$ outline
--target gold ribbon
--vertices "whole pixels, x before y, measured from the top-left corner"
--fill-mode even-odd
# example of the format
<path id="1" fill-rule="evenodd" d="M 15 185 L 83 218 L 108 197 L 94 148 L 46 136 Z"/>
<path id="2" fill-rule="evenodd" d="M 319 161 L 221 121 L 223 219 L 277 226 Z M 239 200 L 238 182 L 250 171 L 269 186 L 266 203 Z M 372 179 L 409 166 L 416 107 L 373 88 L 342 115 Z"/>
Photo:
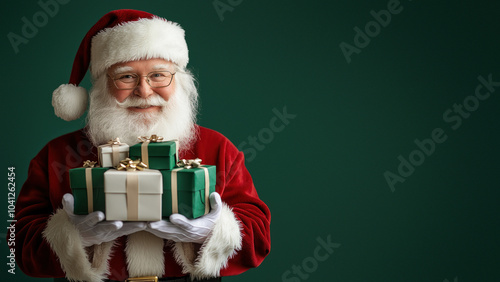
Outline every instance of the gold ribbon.
<path id="1" fill-rule="evenodd" d="M 201 166 L 201 162 L 202 160 L 198 158 L 194 159 L 187 159 L 189 160 L 183 159 L 179 160 L 176 165 L 179 167 L 182 167 L 186 169 L 195 168 L 197 168 Z"/>
<path id="2" fill-rule="evenodd" d="M 138 198 L 139 194 L 138 175 L 136 172 L 127 172 L 126 181 L 126 190 L 127 212 L 127 220 L 134 221 L 138 221 Z"/>
<path id="3" fill-rule="evenodd" d="M 93 194 L 92 175 L 92 168 L 85 168 L 86 185 L 87 193 L 88 213 L 92 213 L 94 211 L 93 208 Z"/>
<path id="4" fill-rule="evenodd" d="M 119 163 L 116 167 L 116 169 L 120 171 L 123 170 L 130 171 L 134 171 L 138 170 L 141 171 L 147 168 L 148 166 L 143 162 L 139 159 L 135 160 L 135 161 L 129 158 L 127 158 L 123 160 L 119 162 Z"/>
<path id="5" fill-rule="evenodd" d="M 172 170 L 171 181 L 171 188 L 172 208 L 172 212 L 173 214 L 178 213 L 178 206 L 177 187 L 177 171 L 184 169 L 185 168 L 176 168 Z"/>
<path id="6" fill-rule="evenodd" d="M 108 145 L 110 145 L 112 149 L 112 164 L 113 166 L 118 164 L 119 160 L 119 147 L 121 144 L 119 138 L 116 138 L 108 141 Z"/>
<path id="7" fill-rule="evenodd" d="M 154 143 L 159 142 L 163 142 L 163 137 L 159 136 L 158 136 L 155 134 L 154 134 L 149 137 L 145 136 L 139 136 L 138 138 L 140 142 L 152 142 Z"/>
<path id="8" fill-rule="evenodd" d="M 163 141 L 163 137 L 162 137 L 154 134 L 149 137 L 145 136 L 139 136 L 138 138 L 141 143 L 142 143 L 141 148 L 141 158 L 144 163 L 149 166 L 149 162 L 148 147 L 149 143 L 154 143 L 161 142 Z"/>
<path id="9" fill-rule="evenodd" d="M 93 161 L 88 160 L 84 161 L 83 166 L 85 168 L 86 188 L 87 193 L 88 213 L 94 212 L 93 211 L 93 194 L 92 173 L 92 168 L 94 168 L 97 162 Z"/>
<path id="10" fill-rule="evenodd" d="M 96 164 L 98 162 L 94 161 L 86 160 L 85 162 L 84 160 L 83 167 L 86 168 L 92 168 L 97 167 Z"/>
<path id="11" fill-rule="evenodd" d="M 138 201 L 139 191 L 138 176 L 137 171 L 141 171 L 147 168 L 147 165 L 139 159 L 134 161 L 129 158 L 127 158 L 119 162 L 121 163 L 115 168 L 120 171 L 124 170 L 127 171 L 126 178 L 127 219 L 131 221 L 138 221 Z"/>
<path id="12" fill-rule="evenodd" d="M 102 147 L 106 147 L 110 146 L 112 150 L 112 166 L 116 166 L 119 162 L 119 146 L 122 145 L 122 144 L 119 139 L 120 138 L 116 138 L 108 141 L 107 144 L 106 144 L 99 146 L 98 151 L 99 149 L 99 161 L 101 164 L 102 166 L 102 161 L 101 157 Z"/>
<path id="13" fill-rule="evenodd" d="M 204 167 L 199 167 L 204 170 L 205 176 L 205 213 L 203 214 L 208 214 L 209 210 L 209 200 L 210 184 L 208 168 Z"/>
<path id="14" fill-rule="evenodd" d="M 151 143 L 164 142 L 163 137 L 154 134 L 149 137 L 145 136 L 139 136 L 138 139 L 142 144 L 141 147 L 141 158 L 144 163 L 149 166 L 149 160 L 148 147 L 149 143 Z M 178 161 L 179 143 L 180 142 L 176 139 L 172 139 L 174 140 L 169 140 L 176 143 L 176 162 Z"/>
<path id="15" fill-rule="evenodd" d="M 172 209 L 172 213 L 178 213 L 177 187 L 177 171 L 184 169 L 199 168 L 204 170 L 205 182 L 205 214 L 209 213 L 209 198 L 210 184 L 208 168 L 201 165 L 201 159 L 197 158 L 195 159 L 188 159 L 190 160 L 183 159 L 178 161 L 177 164 L 178 168 L 172 170 L 171 181 Z"/>
<path id="16" fill-rule="evenodd" d="M 123 144 L 121 143 L 119 138 L 117 136 L 117 138 L 109 140 L 107 144 L 108 145 L 119 145 Z"/>

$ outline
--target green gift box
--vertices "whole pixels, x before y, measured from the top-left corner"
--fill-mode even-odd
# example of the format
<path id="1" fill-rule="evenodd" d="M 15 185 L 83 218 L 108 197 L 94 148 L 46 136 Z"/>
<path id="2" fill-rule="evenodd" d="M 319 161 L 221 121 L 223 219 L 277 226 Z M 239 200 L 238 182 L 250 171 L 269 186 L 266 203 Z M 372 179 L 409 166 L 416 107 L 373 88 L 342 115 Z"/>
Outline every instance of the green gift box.
<path id="1" fill-rule="evenodd" d="M 208 196 L 215 191 L 216 179 L 216 166 L 208 165 L 203 165 L 199 167 L 187 169 L 183 168 L 178 168 L 171 170 L 160 170 L 163 177 L 162 214 L 162 218 L 168 218 L 172 213 L 179 213 L 191 219 L 197 218 L 205 214 L 209 209 L 209 205 Z M 176 181 L 178 187 L 173 187 L 172 178 Z M 175 210 L 175 203 L 177 203 L 177 212 Z M 208 175 L 204 174 L 207 169 Z M 174 200 L 177 196 L 177 201 Z M 208 189 L 208 195 L 206 192 Z"/>
<path id="2" fill-rule="evenodd" d="M 104 177 L 104 173 L 110 168 L 103 168 L 99 167 L 95 168 L 87 168 L 84 167 L 80 168 L 69 169 L 70 185 L 74 198 L 74 214 L 85 215 L 95 211 L 105 211 Z M 92 188 L 89 192 L 88 188 L 91 183 Z M 92 199 L 89 204 L 89 195 Z"/>
<path id="3" fill-rule="evenodd" d="M 169 170 L 175 167 L 177 159 L 177 146 L 176 141 L 167 141 L 165 142 L 147 142 L 139 143 L 130 147 L 129 151 L 129 155 L 131 159 L 136 159 L 140 158 L 142 162 L 148 165 L 148 168 L 153 169 L 159 169 L 157 170 L 165 169 Z"/>

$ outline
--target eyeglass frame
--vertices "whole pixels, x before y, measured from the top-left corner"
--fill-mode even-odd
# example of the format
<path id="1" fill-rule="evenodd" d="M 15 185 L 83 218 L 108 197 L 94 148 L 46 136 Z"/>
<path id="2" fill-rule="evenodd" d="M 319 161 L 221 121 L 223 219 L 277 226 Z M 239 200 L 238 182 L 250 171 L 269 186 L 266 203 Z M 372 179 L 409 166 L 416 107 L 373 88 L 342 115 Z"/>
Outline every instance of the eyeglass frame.
<path id="1" fill-rule="evenodd" d="M 163 88 L 167 87 L 171 85 L 174 78 L 174 76 L 177 72 L 173 73 L 167 70 L 161 71 L 152 71 L 150 72 L 146 75 L 139 75 L 136 73 L 131 72 L 127 72 L 115 74 L 115 76 L 123 74 L 132 74 L 137 75 L 138 78 L 136 83 L 134 87 L 128 88 L 119 88 L 116 84 L 116 80 L 119 80 L 119 78 L 115 78 L 110 75 L 109 73 L 107 74 L 112 81 L 113 79 L 113 83 L 118 90 L 131 90 L 136 88 L 139 84 L 140 78 L 142 77 L 146 77 L 146 80 L 148 84 L 151 88 Z M 150 84 L 149 75 L 158 72 L 167 72 L 171 74 L 171 78 L 169 84 L 164 86 L 153 86 Z"/>

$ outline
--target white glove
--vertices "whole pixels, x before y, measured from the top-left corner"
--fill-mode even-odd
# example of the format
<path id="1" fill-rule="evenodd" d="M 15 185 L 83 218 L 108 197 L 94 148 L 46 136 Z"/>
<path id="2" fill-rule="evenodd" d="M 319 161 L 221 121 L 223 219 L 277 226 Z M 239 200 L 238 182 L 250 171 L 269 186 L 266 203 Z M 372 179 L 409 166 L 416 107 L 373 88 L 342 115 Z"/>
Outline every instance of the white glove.
<path id="1" fill-rule="evenodd" d="M 85 247 L 115 240 L 116 238 L 143 230 L 145 230 L 147 226 L 145 222 L 132 222 L 112 221 L 106 221 L 102 222 L 105 218 L 104 212 L 99 211 L 93 212 L 87 215 L 74 215 L 74 199 L 72 194 L 68 193 L 64 195 L 62 200 L 63 208 L 68 215 L 72 222 L 79 231 L 82 239 L 83 246 Z"/>
<path id="2" fill-rule="evenodd" d="M 149 223 L 146 230 L 158 237 L 165 239 L 172 240 L 176 242 L 186 242 L 203 243 L 206 239 L 220 216 L 222 206 L 222 202 L 220 196 L 216 191 L 210 195 L 211 212 L 196 219 L 189 219 L 180 214 L 172 214 L 169 218 L 170 222 L 163 220 Z"/>

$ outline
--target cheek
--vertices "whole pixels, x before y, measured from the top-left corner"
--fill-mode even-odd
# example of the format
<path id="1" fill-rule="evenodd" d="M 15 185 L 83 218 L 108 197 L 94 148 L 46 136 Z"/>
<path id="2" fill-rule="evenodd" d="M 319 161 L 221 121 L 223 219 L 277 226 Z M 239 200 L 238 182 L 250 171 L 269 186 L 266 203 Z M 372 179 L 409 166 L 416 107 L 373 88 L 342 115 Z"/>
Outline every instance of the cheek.
<path id="1" fill-rule="evenodd" d="M 132 90 L 119 90 L 114 87 L 114 85 L 108 85 L 109 92 L 117 101 L 121 103 L 122 102 L 130 95 L 130 91 Z"/>
<path id="2" fill-rule="evenodd" d="M 117 101 L 121 103 L 122 102 L 132 93 L 132 90 L 118 90 L 112 82 L 108 80 L 108 91 Z"/>
<path id="3" fill-rule="evenodd" d="M 111 92 L 114 97 L 117 101 L 121 103 L 122 102 L 130 95 L 129 90 L 116 90 L 118 91 Z"/>
<path id="4" fill-rule="evenodd" d="M 174 80 L 174 82 L 172 82 L 172 84 L 165 88 L 161 88 L 156 91 L 157 94 L 161 96 L 164 100 L 168 101 L 173 94 L 174 94 L 176 85 Z"/>

